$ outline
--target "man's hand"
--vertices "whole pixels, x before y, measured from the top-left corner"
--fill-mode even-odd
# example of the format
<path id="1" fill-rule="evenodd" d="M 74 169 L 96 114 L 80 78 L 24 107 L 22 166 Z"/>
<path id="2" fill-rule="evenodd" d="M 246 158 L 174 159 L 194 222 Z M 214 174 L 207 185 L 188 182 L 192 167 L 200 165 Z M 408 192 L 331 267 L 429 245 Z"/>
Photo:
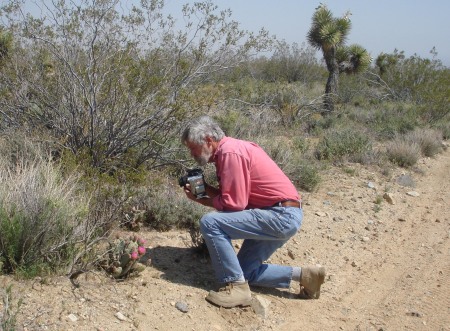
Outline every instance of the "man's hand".
<path id="1" fill-rule="evenodd" d="M 191 200 L 196 201 L 198 200 L 195 195 L 191 192 L 190 185 L 191 184 L 186 184 L 184 187 L 184 191 L 187 197 Z"/>
<path id="2" fill-rule="evenodd" d="M 213 204 L 213 200 L 212 197 L 208 196 L 200 198 L 198 198 L 191 192 L 190 185 L 188 184 L 186 184 L 185 188 L 184 186 L 184 191 L 187 197 L 191 200 L 201 204 L 205 206 L 214 208 Z M 207 185 L 207 194 L 209 190 Z M 213 188 L 212 192 L 217 189 L 215 189 Z M 211 187 L 209 187 L 210 188 L 211 190 Z"/>

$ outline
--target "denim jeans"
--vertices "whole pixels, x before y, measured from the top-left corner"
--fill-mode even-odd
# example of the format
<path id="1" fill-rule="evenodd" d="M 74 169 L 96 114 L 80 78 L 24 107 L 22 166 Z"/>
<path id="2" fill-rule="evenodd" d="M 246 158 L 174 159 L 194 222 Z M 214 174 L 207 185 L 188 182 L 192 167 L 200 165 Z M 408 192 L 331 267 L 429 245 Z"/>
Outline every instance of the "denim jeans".
<path id="1" fill-rule="evenodd" d="M 229 283 L 244 277 L 250 285 L 278 288 L 289 288 L 292 277 L 293 267 L 264 263 L 275 251 L 286 243 L 300 228 L 303 217 L 302 209 L 294 207 L 272 207 L 261 209 L 255 209 L 233 212 L 212 212 L 203 216 L 200 221 L 200 230 L 207 245 L 218 283 Z M 245 239 L 237 255 L 231 241 L 236 239 Z"/>

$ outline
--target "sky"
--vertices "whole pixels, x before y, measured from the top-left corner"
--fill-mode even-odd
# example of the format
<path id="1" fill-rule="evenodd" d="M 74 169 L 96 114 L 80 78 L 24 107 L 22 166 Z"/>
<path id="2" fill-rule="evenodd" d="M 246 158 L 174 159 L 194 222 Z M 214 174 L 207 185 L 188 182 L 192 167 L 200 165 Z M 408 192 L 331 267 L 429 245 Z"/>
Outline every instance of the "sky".
<path id="1" fill-rule="evenodd" d="M 407 57 L 416 54 L 423 58 L 433 58 L 429 51 L 435 46 L 437 53 L 437 58 L 445 65 L 450 68 L 450 20 L 448 16 L 450 12 L 450 0 L 378 0 L 374 1 L 364 0 L 330 0 L 326 1 L 294 0 L 210 0 L 221 9 L 231 9 L 232 13 L 231 18 L 240 23 L 241 29 L 257 32 L 264 27 L 272 35 L 276 35 L 278 39 L 284 39 L 288 44 L 296 43 L 300 45 L 307 42 L 306 36 L 311 26 L 312 15 L 320 3 L 326 4 L 335 17 L 341 17 L 347 10 L 351 12 L 352 27 L 346 44 L 361 44 L 375 59 L 381 52 L 388 53 L 393 53 L 395 49 L 403 51 Z M 166 0 L 165 12 L 169 13 L 176 19 L 180 17 L 182 4 L 197 2 L 201 0 Z"/>

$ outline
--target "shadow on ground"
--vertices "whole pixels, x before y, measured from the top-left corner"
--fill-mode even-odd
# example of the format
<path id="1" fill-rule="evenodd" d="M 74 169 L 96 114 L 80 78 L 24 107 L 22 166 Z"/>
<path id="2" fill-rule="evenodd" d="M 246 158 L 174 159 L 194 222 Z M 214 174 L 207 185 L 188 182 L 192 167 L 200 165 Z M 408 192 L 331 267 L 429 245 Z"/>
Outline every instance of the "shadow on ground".
<path id="1" fill-rule="evenodd" d="M 182 284 L 188 286 L 192 286 L 206 290 L 209 290 L 215 286 L 215 282 L 211 265 L 209 259 L 205 253 L 195 248 L 185 248 L 166 246 L 158 246 L 151 249 L 150 254 L 152 268 L 153 267 L 163 273 L 161 278 L 174 283 Z"/>
<path id="2" fill-rule="evenodd" d="M 195 248 L 185 248 L 166 246 L 159 246 L 151 249 L 150 253 L 151 263 L 153 267 L 163 273 L 162 278 L 168 281 L 189 286 L 193 286 L 207 291 L 212 290 L 217 290 L 220 285 L 214 280 L 214 273 L 207 252 L 201 251 Z M 297 295 L 292 293 L 287 289 L 281 289 L 257 287 L 251 286 L 253 294 L 259 294 L 282 298 L 292 298 Z"/>

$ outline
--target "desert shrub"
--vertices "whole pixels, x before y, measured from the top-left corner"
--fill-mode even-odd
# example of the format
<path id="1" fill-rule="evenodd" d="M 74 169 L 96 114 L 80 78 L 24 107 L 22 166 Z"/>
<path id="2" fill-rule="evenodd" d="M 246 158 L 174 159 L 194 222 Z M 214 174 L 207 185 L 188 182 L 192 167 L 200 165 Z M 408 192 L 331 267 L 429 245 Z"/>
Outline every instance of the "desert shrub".
<path id="1" fill-rule="evenodd" d="M 314 191 L 317 188 L 321 181 L 320 170 L 314 162 L 305 160 L 297 163 L 296 167 L 289 172 L 289 177 L 299 189 L 301 189 L 310 192 Z"/>
<path id="2" fill-rule="evenodd" d="M 23 163 L 17 163 L 13 169 L 10 165 L 0 164 L 0 232 L 2 236 L 0 243 L 0 254 L 3 264 L 3 268 L 6 272 L 21 271 L 26 277 L 46 271 L 54 271 L 63 266 L 68 265 L 77 252 L 78 243 L 84 239 L 86 224 L 82 221 L 87 214 L 89 201 L 77 190 L 77 176 L 63 178 L 59 169 L 50 161 L 43 159 L 38 159 L 33 162 Z"/>
<path id="3" fill-rule="evenodd" d="M 405 135 L 405 140 L 410 143 L 419 145 L 421 152 L 423 156 L 429 157 L 433 156 L 438 153 L 442 150 L 442 134 L 438 131 L 431 129 L 416 129 L 416 130 L 409 132 Z"/>
<path id="4" fill-rule="evenodd" d="M 310 160 L 307 153 L 309 149 L 309 142 L 305 139 L 301 137 L 297 137 L 290 139 L 280 136 L 278 137 L 264 138 L 260 138 L 258 142 L 268 154 L 294 183 L 299 189 L 303 189 L 307 191 L 312 191 L 317 187 L 321 180 L 318 168 L 313 160 Z"/>
<path id="5" fill-rule="evenodd" d="M 321 134 L 328 129 L 329 129 L 334 126 L 337 121 L 337 117 L 332 114 L 328 116 L 323 116 L 318 113 L 315 113 L 308 117 L 308 118 L 306 122 L 306 131 L 311 134 L 314 135 L 319 135 Z"/>
<path id="6" fill-rule="evenodd" d="M 337 161 L 345 159 L 354 160 L 361 158 L 362 154 L 366 153 L 372 149 L 371 141 L 368 135 L 362 132 L 355 131 L 351 129 L 345 128 L 341 130 L 331 130 L 321 139 L 316 147 L 315 155 L 318 160 L 324 160 Z"/>
<path id="7" fill-rule="evenodd" d="M 438 122 L 434 127 L 441 132 L 442 136 L 443 139 L 446 140 L 450 139 L 450 122 L 448 121 L 440 121 L 442 122 Z"/>
<path id="8" fill-rule="evenodd" d="M 415 165 L 419 158 L 421 154 L 421 149 L 418 143 L 407 141 L 404 136 L 398 135 L 391 141 L 387 143 L 386 149 L 386 153 L 389 160 L 394 163 L 402 167 L 409 167 Z"/>
<path id="9" fill-rule="evenodd" d="M 18 300 L 14 300 L 12 293 L 12 286 L 10 285 L 4 289 L 0 289 L 0 296 L 2 297 L 3 305 L 3 311 L 0 311 L 0 330 L 7 331 L 12 331 L 16 330 L 16 325 L 17 321 L 16 318 L 21 306 L 23 302 L 21 298 Z"/>
<path id="10" fill-rule="evenodd" d="M 386 103 L 379 106 L 370 108 L 364 111 L 352 112 L 350 116 L 353 120 L 364 125 L 372 130 L 379 139 L 392 139 L 397 134 L 403 134 L 412 130 L 419 125 L 416 107 L 404 104 L 390 104 Z"/>
<path id="11" fill-rule="evenodd" d="M 162 188 L 158 191 L 152 192 L 147 202 L 148 204 L 148 210 L 147 225 L 159 231 L 167 231 L 176 228 L 189 228 L 199 221 L 200 219 L 207 210 L 207 208 L 186 198 L 181 188 L 168 185 L 168 187 Z"/>
<path id="12" fill-rule="evenodd" d="M 387 54 L 381 53 L 376 60 L 376 65 L 379 70 L 379 76 L 376 80 L 376 85 L 380 86 L 387 92 L 386 95 L 392 99 L 399 100 L 405 102 L 412 102 L 417 104 L 422 118 L 431 123 L 444 118 L 450 114 L 448 88 L 450 80 L 450 70 L 442 64 L 442 62 L 436 58 L 437 53 L 434 47 L 430 52 L 434 57 L 431 59 L 422 58 L 416 55 L 406 57 L 403 51 L 400 52 L 396 50 L 391 54 Z"/>
<path id="13" fill-rule="evenodd" d="M 205 244 L 202 236 L 200 232 L 199 221 L 204 214 L 212 209 L 205 207 L 186 198 L 186 197 L 181 187 L 168 183 L 168 185 L 161 187 L 156 191 L 151 193 L 147 201 L 146 225 L 159 231 L 167 231 L 173 229 L 185 229 L 189 231 L 193 247 L 205 252 Z"/>
<path id="14" fill-rule="evenodd" d="M 365 82 L 363 76 L 359 75 L 342 75 L 339 79 L 339 101 L 344 104 L 353 103 L 357 105 L 368 103 L 364 100 L 367 99 L 370 94 L 370 90 L 369 86 Z"/>

